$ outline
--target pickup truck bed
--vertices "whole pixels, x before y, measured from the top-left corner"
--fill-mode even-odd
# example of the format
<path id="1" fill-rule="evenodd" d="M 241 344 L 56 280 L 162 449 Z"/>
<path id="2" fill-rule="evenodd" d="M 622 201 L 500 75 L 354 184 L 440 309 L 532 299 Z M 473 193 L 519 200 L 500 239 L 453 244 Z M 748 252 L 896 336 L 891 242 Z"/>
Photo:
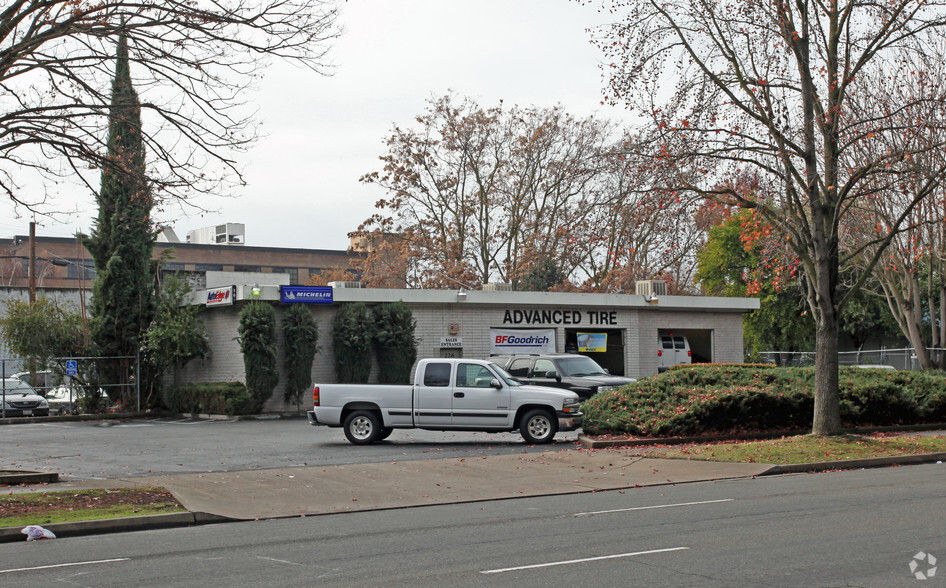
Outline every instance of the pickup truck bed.
<path id="1" fill-rule="evenodd" d="M 354 444 L 369 444 L 383 439 L 399 428 L 418 428 L 432 430 L 459 430 L 493 432 L 518 431 L 529 443 L 550 443 L 557 431 L 577 430 L 582 421 L 578 397 L 574 392 L 538 386 L 522 386 L 497 365 L 483 360 L 447 359 L 424 359 L 415 367 L 415 385 L 313 384 L 313 410 L 307 413 L 310 424 L 344 428 L 346 436 Z"/>

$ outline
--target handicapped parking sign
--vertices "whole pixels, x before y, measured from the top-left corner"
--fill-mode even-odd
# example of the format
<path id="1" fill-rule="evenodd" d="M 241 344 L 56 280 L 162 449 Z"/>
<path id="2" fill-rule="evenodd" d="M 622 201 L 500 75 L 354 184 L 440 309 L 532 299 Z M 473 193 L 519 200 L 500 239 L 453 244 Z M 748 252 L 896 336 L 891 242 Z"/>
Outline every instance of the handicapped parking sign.
<path id="1" fill-rule="evenodd" d="M 73 376 L 77 375 L 77 360 L 66 360 L 66 375 Z"/>

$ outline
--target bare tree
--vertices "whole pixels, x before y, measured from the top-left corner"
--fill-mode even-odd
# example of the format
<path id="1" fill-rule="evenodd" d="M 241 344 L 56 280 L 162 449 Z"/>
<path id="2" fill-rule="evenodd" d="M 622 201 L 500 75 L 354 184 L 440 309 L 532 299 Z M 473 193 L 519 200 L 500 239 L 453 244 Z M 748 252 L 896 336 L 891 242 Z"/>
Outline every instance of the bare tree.
<path id="1" fill-rule="evenodd" d="M 946 111 L 942 102 L 921 99 L 930 94 L 938 94 L 943 83 L 946 66 L 934 53 L 911 55 L 901 68 L 876 81 L 870 93 L 854 101 L 853 108 L 867 113 L 879 110 L 898 112 L 898 116 L 923 132 L 912 134 L 884 134 L 875 141 L 854 146 L 862 159 L 876 158 L 876 151 L 910 153 L 909 160 L 899 167 L 899 173 L 873 177 L 873 187 L 878 197 L 866 199 L 853 213 L 845 227 L 843 244 L 853 255 L 854 263 L 865 264 L 878 253 L 882 256 L 874 269 L 879 294 L 885 298 L 902 333 L 914 348 L 919 366 L 923 369 L 942 367 L 942 357 L 930 355 L 926 347 L 940 348 L 946 340 L 946 323 L 942 320 L 946 313 L 946 192 L 942 186 L 942 169 L 946 168 L 946 158 L 940 146 L 946 143 Z M 886 250 L 879 252 L 876 237 L 889 231 L 899 223 L 900 229 L 895 231 Z M 919 193 L 931 194 L 913 206 Z M 907 76 L 908 72 L 923 72 L 920 76 Z"/>
<path id="2" fill-rule="evenodd" d="M 417 118 L 417 128 L 396 127 L 387 142 L 383 171 L 366 175 L 362 181 L 383 186 L 390 195 L 375 204 L 379 211 L 360 228 L 361 235 L 397 233 L 404 239 L 399 247 L 411 260 L 406 273 L 410 284 L 426 286 L 466 284 L 519 280 L 543 259 L 551 259 L 568 274 L 575 265 L 575 250 L 585 246 L 572 237 L 593 213 L 594 181 L 610 126 L 593 119 L 578 120 L 555 108 L 482 108 L 469 98 L 458 100 L 449 95 L 431 102 L 427 113 Z"/>
<path id="3" fill-rule="evenodd" d="M 16 205 L 38 212 L 47 194 L 24 196 L 19 187 L 36 174 L 46 187 L 75 178 L 95 193 L 99 172 L 105 165 L 110 84 L 118 35 L 127 37 L 134 85 L 141 95 L 144 143 L 149 156 L 147 179 L 157 199 L 183 201 L 197 193 L 218 193 L 243 182 L 233 156 L 256 138 L 257 130 L 243 92 L 260 78 L 270 58 L 283 58 L 325 75 L 331 71 L 324 58 L 332 40 L 340 33 L 336 27 L 337 10 L 334 0 L 215 0 L 211 1 L 15 0 L 0 9 L 0 188 Z"/>
<path id="4" fill-rule="evenodd" d="M 899 72 L 898 83 L 915 83 L 921 72 L 902 69 L 911 55 L 937 53 L 946 23 L 946 11 L 941 0 L 895 0 L 879 3 L 868 0 L 812 1 L 756 0 L 722 3 L 705 0 L 604 0 L 605 8 L 624 16 L 623 21 L 597 30 L 596 39 L 609 59 L 607 99 L 625 103 L 651 122 L 653 137 L 644 153 L 676 172 L 662 187 L 703 198 L 711 197 L 746 208 L 756 208 L 789 243 L 800 260 L 809 306 L 817 324 L 814 434 L 835 434 L 841 429 L 838 387 L 838 339 L 840 311 L 874 267 L 882 247 L 899 229 L 907 212 L 933 192 L 935 185 L 920 186 L 899 217 L 875 241 L 882 246 L 847 290 L 839 289 L 842 223 L 860 201 L 875 196 L 876 177 L 899 173 L 917 149 L 937 149 L 942 146 L 908 139 L 924 131 L 901 116 L 901 109 L 861 111 L 852 108 L 852 98 L 866 93 L 879 77 Z M 774 198 L 749 199 L 725 183 L 747 171 L 757 174 L 776 189 Z M 880 151 L 870 161 L 853 156 L 853 146 L 885 136 L 901 136 L 900 150 Z M 937 100 L 937 91 L 916 99 Z"/>

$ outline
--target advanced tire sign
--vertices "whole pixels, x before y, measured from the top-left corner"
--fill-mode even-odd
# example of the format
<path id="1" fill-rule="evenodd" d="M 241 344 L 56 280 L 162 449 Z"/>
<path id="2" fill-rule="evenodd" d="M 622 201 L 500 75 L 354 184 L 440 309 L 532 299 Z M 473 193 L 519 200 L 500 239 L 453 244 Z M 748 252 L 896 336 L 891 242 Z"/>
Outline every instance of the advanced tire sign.
<path id="1" fill-rule="evenodd" d="M 491 350 L 489 354 L 494 355 L 542 353 L 555 353 L 555 329 L 490 329 Z"/>

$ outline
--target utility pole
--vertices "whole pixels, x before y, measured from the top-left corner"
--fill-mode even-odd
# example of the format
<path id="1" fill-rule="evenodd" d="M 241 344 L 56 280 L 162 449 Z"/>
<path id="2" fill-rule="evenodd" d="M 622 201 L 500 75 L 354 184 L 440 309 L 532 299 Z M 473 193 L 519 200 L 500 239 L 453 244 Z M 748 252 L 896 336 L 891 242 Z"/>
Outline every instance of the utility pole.
<path id="1" fill-rule="evenodd" d="M 35 221 L 31 221 L 29 227 L 29 249 L 28 272 L 29 298 L 29 302 L 31 306 L 35 303 L 36 295 L 36 260 L 35 237 Z"/>
<path id="2" fill-rule="evenodd" d="M 29 227 L 29 249 L 28 272 L 29 296 L 29 303 L 31 312 L 36 299 L 36 262 L 35 239 L 35 221 L 31 221 Z M 30 385 L 35 387 L 38 384 L 35 364 L 32 359 L 30 362 Z"/>

